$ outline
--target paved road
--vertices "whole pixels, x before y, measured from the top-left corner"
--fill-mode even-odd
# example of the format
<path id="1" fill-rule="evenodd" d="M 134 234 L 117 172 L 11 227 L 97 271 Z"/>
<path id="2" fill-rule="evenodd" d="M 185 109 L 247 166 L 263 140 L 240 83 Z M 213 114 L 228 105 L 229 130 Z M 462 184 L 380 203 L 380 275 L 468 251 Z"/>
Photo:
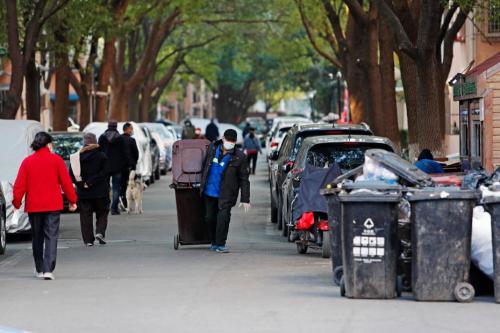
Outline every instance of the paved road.
<path id="1" fill-rule="evenodd" d="M 110 217 L 109 242 L 107 246 L 85 248 L 80 240 L 77 215 L 64 215 L 55 282 L 36 280 L 32 277 L 32 260 L 29 242 L 10 243 L 7 255 L 0 258 L 0 325 L 41 333 L 74 332 L 219 332 L 376 332 L 498 332 L 500 324 L 500 305 L 495 305 L 490 298 L 479 298 L 472 304 L 442 303 L 417 303 L 407 296 L 399 300 L 383 301 L 350 300 L 339 297 L 339 288 L 332 286 L 329 261 L 321 258 L 319 253 L 297 255 L 294 246 L 284 241 L 269 222 L 269 197 L 264 168 L 264 164 L 260 164 L 259 174 L 251 179 L 253 211 L 246 215 L 239 209 L 234 209 L 229 242 L 232 252 L 228 254 L 211 253 L 204 247 L 184 247 L 177 251 L 173 251 L 173 237 L 177 230 L 174 194 L 168 187 L 167 177 L 146 191 L 145 212 L 142 216 Z"/>

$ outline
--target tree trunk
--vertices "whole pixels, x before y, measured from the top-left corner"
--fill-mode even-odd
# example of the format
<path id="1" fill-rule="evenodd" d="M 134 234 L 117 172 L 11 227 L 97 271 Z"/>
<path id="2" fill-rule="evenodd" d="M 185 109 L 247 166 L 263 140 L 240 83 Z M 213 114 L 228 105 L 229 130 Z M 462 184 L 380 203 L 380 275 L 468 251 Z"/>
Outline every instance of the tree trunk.
<path id="1" fill-rule="evenodd" d="M 104 46 L 103 57 L 101 65 L 98 79 L 96 101 L 96 121 L 102 122 L 107 120 L 108 103 L 110 96 L 108 95 L 103 95 L 108 93 L 108 89 L 112 72 L 112 68 L 115 56 L 115 49 L 114 45 L 115 41 L 115 38 L 111 38 L 110 40 L 106 42 Z"/>
<path id="2" fill-rule="evenodd" d="M 384 127 L 383 135 L 391 139 L 399 148 L 400 144 L 400 136 L 398 122 L 398 118 L 396 102 L 396 94 L 395 90 L 396 86 L 394 71 L 394 48 L 395 42 L 394 37 L 389 27 L 382 17 L 379 27 L 380 69 L 381 80 L 380 84 L 381 100 L 381 116 L 384 123 L 383 129 Z"/>
<path id="3" fill-rule="evenodd" d="M 25 77 L 26 83 L 26 101 L 27 119 L 32 120 L 40 121 L 40 75 L 36 67 L 34 57 L 31 58 L 26 67 L 26 73 Z"/>
<path id="4" fill-rule="evenodd" d="M 409 56 L 402 52 L 398 52 L 399 56 L 400 68 L 405 100 L 408 125 L 408 135 L 409 155 L 411 159 L 415 158 L 419 153 L 418 146 L 418 128 L 412 124 L 418 124 L 417 103 L 417 68 L 413 60 Z"/>
<path id="5" fill-rule="evenodd" d="M 91 97 L 86 88 L 87 87 L 84 87 L 79 94 L 80 110 L 79 124 L 81 129 L 83 130 L 83 128 L 89 124 L 91 120 L 91 116 L 90 115 L 92 111 L 91 102 Z"/>
<path id="6" fill-rule="evenodd" d="M 364 55 L 367 58 L 362 63 L 367 74 L 368 82 L 369 87 L 363 91 L 365 95 L 366 106 L 367 119 L 373 130 L 376 135 L 387 136 L 386 122 L 384 110 L 382 108 L 382 92 L 381 69 L 379 66 L 379 33 L 377 12 L 375 6 L 371 6 L 369 16 L 369 21 L 365 32 L 368 36 L 368 41 Z M 390 89 L 390 86 L 385 83 L 383 88 Z"/>
<path id="7" fill-rule="evenodd" d="M 69 67 L 68 54 L 65 52 L 58 52 L 56 55 L 56 80 L 55 103 L 53 115 L 53 127 L 54 131 L 66 131 L 68 126 L 69 100 Z"/>
<path id="8" fill-rule="evenodd" d="M 444 154 L 443 148 L 444 146 L 444 114 L 445 110 L 444 99 L 444 83 L 441 79 L 439 65 L 437 64 L 436 57 L 422 57 L 417 64 L 417 123 L 409 126 L 416 126 L 417 136 L 417 151 L 426 148 L 430 149 L 436 156 L 440 156 Z"/>
<path id="9" fill-rule="evenodd" d="M 109 115 L 109 119 L 112 119 L 118 121 L 125 121 L 129 120 L 128 117 L 128 101 L 129 93 L 127 89 L 126 90 L 126 85 L 121 83 L 115 82 L 112 87 L 111 102 Z"/>
<path id="10" fill-rule="evenodd" d="M 140 89 L 134 89 L 133 91 L 129 93 L 128 104 L 129 114 L 128 119 L 132 121 L 138 121 L 141 119 L 140 112 L 141 114 L 140 106 L 142 98 L 140 98 Z"/>
<path id="11" fill-rule="evenodd" d="M 142 87 L 141 91 L 141 95 L 139 111 L 139 120 L 142 122 L 148 122 L 149 120 L 149 115 L 152 90 L 150 86 L 146 84 Z"/>

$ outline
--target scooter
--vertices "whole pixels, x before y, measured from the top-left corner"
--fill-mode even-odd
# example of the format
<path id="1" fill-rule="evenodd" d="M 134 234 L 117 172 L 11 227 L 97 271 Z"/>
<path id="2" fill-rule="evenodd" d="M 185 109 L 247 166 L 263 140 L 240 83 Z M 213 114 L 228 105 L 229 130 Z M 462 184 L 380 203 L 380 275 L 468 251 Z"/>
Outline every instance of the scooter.
<path id="1" fill-rule="evenodd" d="M 308 248 L 320 249 L 323 258 L 330 258 L 331 254 L 331 250 L 328 220 L 327 214 L 311 212 L 304 212 L 294 225 L 289 225 L 290 229 L 290 241 L 295 242 L 297 247 L 297 251 L 299 254 L 303 254 L 307 253 Z"/>

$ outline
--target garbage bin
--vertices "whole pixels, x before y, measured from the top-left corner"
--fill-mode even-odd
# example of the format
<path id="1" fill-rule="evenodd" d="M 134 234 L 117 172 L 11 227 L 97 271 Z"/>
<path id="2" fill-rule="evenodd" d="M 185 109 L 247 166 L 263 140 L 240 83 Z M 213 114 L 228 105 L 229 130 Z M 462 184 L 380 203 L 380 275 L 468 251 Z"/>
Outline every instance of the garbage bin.
<path id="1" fill-rule="evenodd" d="M 473 209 L 477 199 L 477 192 L 470 190 L 462 190 L 456 187 L 433 187 L 407 193 L 407 198 L 411 205 L 412 243 L 412 288 L 416 301 L 450 301 L 471 302 L 474 296 L 474 288 L 468 282 L 469 276 Z"/>
<path id="2" fill-rule="evenodd" d="M 496 196 L 491 196 L 485 197 L 483 199 L 484 206 L 491 216 L 492 238 L 493 257 L 494 277 L 494 287 L 495 299 L 497 303 L 500 303 L 500 197 Z"/>
<path id="3" fill-rule="evenodd" d="M 178 233 L 174 239 L 174 249 L 177 250 L 180 245 L 197 245 L 210 244 L 208 229 L 206 224 L 204 221 L 204 206 L 202 197 L 200 195 L 200 191 L 199 186 L 191 186 L 173 185 L 175 192 L 177 213 L 178 225 Z"/>
<path id="4" fill-rule="evenodd" d="M 341 294 L 351 298 L 389 299 L 400 295 L 401 287 L 397 282 L 398 234 L 398 205 L 401 198 L 401 186 L 375 181 L 362 181 L 349 184 L 345 184 L 341 187 L 346 191 L 339 194 L 339 199 L 341 206 L 341 221 L 343 276 L 341 284 Z"/>
<path id="5" fill-rule="evenodd" d="M 178 249 L 180 245 L 193 245 L 210 244 L 209 238 L 208 229 L 204 221 L 204 206 L 203 199 L 200 194 L 200 185 L 203 169 L 203 163 L 209 141 L 205 140 L 181 140 L 174 143 L 172 153 L 172 187 L 175 191 L 178 225 L 178 233 L 174 238 L 174 249 Z"/>
<path id="6" fill-rule="evenodd" d="M 341 240 L 341 233 L 340 229 L 341 221 L 341 207 L 338 195 L 339 193 L 339 189 L 330 187 L 321 191 L 321 194 L 326 197 L 328 204 L 328 213 L 329 231 L 330 239 L 331 257 L 333 276 L 333 280 L 335 284 L 340 285 L 343 272 L 342 263 Z"/>

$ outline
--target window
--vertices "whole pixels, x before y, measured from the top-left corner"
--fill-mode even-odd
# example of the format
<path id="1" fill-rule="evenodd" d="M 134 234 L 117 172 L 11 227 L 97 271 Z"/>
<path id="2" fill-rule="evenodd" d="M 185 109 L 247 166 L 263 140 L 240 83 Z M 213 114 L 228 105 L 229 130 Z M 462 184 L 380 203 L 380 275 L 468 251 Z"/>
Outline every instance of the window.
<path id="1" fill-rule="evenodd" d="M 497 0 L 491 0 L 488 2 L 488 6 L 487 10 L 488 10 L 486 26 L 486 34 L 487 36 L 496 37 L 500 37 L 500 2 Z"/>

